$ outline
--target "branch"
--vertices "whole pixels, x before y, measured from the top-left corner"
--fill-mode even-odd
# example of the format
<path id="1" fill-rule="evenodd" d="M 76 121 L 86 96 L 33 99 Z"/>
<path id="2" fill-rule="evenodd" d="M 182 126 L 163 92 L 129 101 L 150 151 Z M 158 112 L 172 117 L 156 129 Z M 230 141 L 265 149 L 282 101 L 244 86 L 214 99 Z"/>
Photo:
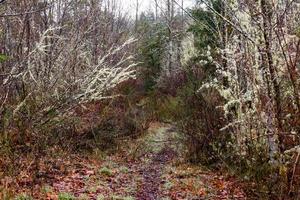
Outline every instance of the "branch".
<path id="1" fill-rule="evenodd" d="M 32 11 L 25 12 L 21 13 L 10 14 L 0 15 L 0 18 L 10 17 L 14 17 L 26 15 L 32 14 L 44 11 L 52 7 L 52 5 L 50 6 L 44 7 L 44 8 Z M 1 3 L 5 1 L 6 0 L 2 0 L 2 2 L 0 2 Z"/>
<path id="2" fill-rule="evenodd" d="M 221 19 L 227 23 L 233 27 L 231 28 L 233 28 L 241 34 L 247 39 L 251 42 L 256 46 L 259 47 L 258 44 L 257 46 L 255 40 L 250 37 L 247 33 L 240 29 L 240 28 L 227 18 L 221 14 L 217 11 L 211 6 L 206 2 L 202 0 L 201 2 L 205 4 L 205 6 L 215 14 L 221 18 Z"/>

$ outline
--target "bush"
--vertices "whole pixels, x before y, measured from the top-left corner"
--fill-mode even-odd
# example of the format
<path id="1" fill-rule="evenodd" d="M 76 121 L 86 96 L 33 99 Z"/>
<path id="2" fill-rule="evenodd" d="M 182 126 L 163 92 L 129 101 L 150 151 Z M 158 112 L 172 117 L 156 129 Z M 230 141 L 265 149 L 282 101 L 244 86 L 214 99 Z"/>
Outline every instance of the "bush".
<path id="1" fill-rule="evenodd" d="M 225 146 L 228 139 L 227 135 L 220 132 L 225 123 L 223 110 L 219 107 L 222 103 L 222 99 L 216 90 L 208 90 L 205 94 L 198 92 L 199 83 L 189 81 L 179 92 L 179 96 L 181 105 L 180 113 L 177 120 L 180 128 L 185 133 L 188 138 L 188 145 L 190 149 L 190 156 L 191 161 L 196 162 L 201 161 L 202 163 L 209 164 L 216 161 L 218 157 L 216 150 L 214 147 L 217 143 L 220 146 Z"/>

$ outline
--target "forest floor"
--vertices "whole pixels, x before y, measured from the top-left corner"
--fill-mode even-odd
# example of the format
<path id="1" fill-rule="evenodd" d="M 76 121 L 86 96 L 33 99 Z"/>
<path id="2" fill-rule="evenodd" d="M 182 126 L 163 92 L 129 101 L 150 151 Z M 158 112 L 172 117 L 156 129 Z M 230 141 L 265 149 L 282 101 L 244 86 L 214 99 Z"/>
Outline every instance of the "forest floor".
<path id="1" fill-rule="evenodd" d="M 201 167 L 188 164 L 185 163 L 182 155 L 185 151 L 185 146 L 177 140 L 180 136 L 171 125 L 159 123 L 153 123 L 145 135 L 129 145 L 125 144 L 120 147 L 118 151 L 112 154 L 105 154 L 102 152 L 96 152 L 92 155 L 68 154 L 61 152 L 57 149 L 53 149 L 51 157 L 45 156 L 41 161 L 39 165 L 39 173 L 34 175 L 39 179 L 32 179 L 30 158 L 21 158 L 27 160 L 27 164 L 22 167 L 22 173 L 19 174 L 17 180 L 13 180 L 7 177 L 1 181 L 2 189 L 2 199 L 9 199 L 9 192 L 13 192 L 13 194 L 25 194 L 29 195 L 36 199 L 60 200 L 75 199 L 90 199 L 99 200 L 103 199 L 124 200 L 131 200 L 135 199 L 142 200 L 156 200 L 205 199 L 246 199 L 246 196 L 239 181 L 235 178 L 205 169 Z M 27 198 L 18 198 L 25 200 Z"/>

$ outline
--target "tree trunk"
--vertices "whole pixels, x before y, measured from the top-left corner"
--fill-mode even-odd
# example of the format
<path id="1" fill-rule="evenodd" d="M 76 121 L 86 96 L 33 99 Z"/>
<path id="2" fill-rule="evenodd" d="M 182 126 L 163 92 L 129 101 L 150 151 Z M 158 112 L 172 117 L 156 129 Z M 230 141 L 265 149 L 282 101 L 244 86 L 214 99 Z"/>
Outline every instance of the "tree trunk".
<path id="1" fill-rule="evenodd" d="M 279 146 L 280 152 L 281 154 L 284 150 L 284 146 L 283 141 L 284 140 L 282 130 L 281 114 L 282 110 L 281 105 L 281 99 L 280 88 L 277 77 L 276 71 L 273 60 L 272 49 L 272 22 L 271 24 L 272 16 L 272 11 L 270 7 L 271 6 L 268 1 L 269 0 L 261 0 L 261 6 L 263 22 L 263 35 L 264 39 L 265 53 L 267 61 L 267 65 L 270 75 L 271 82 L 274 92 L 274 108 L 277 125 L 277 131 L 279 142 Z M 272 97 L 269 98 L 273 99 Z"/>

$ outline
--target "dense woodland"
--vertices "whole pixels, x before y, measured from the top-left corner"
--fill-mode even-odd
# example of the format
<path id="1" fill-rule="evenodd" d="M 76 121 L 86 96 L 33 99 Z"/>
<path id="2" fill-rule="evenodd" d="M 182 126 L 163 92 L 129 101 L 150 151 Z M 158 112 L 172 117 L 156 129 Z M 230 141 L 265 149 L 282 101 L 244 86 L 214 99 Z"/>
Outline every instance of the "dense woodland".
<path id="1" fill-rule="evenodd" d="M 300 1 L 293 0 L 195 0 L 193 7 L 186 8 L 184 0 L 153 0 L 148 12 L 140 10 L 141 0 L 135 0 L 135 11 L 124 11 L 120 2 L 115 0 L 0 0 L 0 11 L 0 199 L 6 200 L 53 199 L 63 200 L 74 199 L 141 199 L 288 199 L 300 199 Z M 165 145 L 159 151 L 148 149 L 149 143 L 154 146 Z"/>

